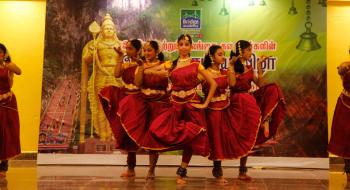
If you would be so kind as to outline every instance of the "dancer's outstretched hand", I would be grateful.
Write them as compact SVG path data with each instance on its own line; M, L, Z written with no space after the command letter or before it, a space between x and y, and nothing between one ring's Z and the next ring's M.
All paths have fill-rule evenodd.
M229 60L229 64L233 66L234 66L234 64L240 57L241 59L241 55L237 55L239 56L234 56Z

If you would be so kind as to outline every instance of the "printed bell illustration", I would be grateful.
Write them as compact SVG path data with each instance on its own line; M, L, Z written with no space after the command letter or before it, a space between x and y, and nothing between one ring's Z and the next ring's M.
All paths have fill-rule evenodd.
M265 1L266 0L260 0L260 1L259 5L262 6L266 6L267 5Z
M292 0L291 3L291 7L289 9L288 14L291 15L296 15L298 13L296 8L294 4L294 0Z
M220 15L225 16L229 15L229 13L225 6L225 0L223 0L223 6L220 11L219 14Z
M306 0L306 15L307 15L305 24L306 32L302 33L300 36L300 40L297 46L296 47L297 49L305 51L311 51L316 50L321 48L321 47L317 40L317 34L311 31L312 26L311 19L311 0Z

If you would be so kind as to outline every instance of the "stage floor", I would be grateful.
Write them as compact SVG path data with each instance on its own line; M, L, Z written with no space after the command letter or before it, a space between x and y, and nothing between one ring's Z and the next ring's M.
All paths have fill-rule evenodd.
M119 177L120 173L126 169L126 167L118 166L36 166L35 161L16 161L11 161L9 171L6 179L0 179L0 189L19 190L29 190L34 189L51 190L66 189L72 190L76 189L83 190L104 190L102 189L115 190L121 189L134 190L140 189L147 190L171 190L175 189L192 190L218 190L222 189L235 190L241 189L258 190L264 190L268 189L277 190L281 189L286 190L303 190L342 189L346 186L345 176L339 171L334 171L329 174L328 170L320 169L315 170L311 169L249 169L249 173L254 179L250 182L244 182L236 179L238 172L238 168L232 167L224 167L224 175L229 182L226 186L218 184L211 174L211 167L189 167L188 174L187 185L177 185L175 181L175 172L177 168L172 166L170 167L161 166L156 169L156 176L155 180L148 181L144 180L147 172L147 167L141 166L136 168L136 177L129 179L123 179Z

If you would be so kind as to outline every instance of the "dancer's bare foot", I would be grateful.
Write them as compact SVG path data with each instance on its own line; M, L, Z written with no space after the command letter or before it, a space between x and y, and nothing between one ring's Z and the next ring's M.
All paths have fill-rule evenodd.
M258 149L268 147L270 147L274 145L279 143L280 142L276 141L273 137L271 138L264 143L259 145L254 146L254 149Z
M228 182L224 177L220 176L221 177L216 177L217 182L220 184L227 184Z
M186 184L186 182L181 176L177 176L176 183L180 185Z
M153 170L149 170L147 176L146 175L146 180L154 180L155 176L155 171Z
M265 123L262 124L262 127L264 131L264 135L267 139L269 136L269 121L267 120L263 122Z
M241 173L238 175L238 179L240 180L247 181L251 181L252 179L253 178L249 176L245 173Z
M251 149L253 150L248 151L247 155L250 155L258 151ZM254 146L254 148L255 148L255 147Z
M133 177L135 176L135 170L131 169L129 169L127 170L119 176L122 177L126 177L124 178Z
M278 144L278 140L277 142L273 136L272 138L271 138L264 143L264 145L269 146L273 145Z

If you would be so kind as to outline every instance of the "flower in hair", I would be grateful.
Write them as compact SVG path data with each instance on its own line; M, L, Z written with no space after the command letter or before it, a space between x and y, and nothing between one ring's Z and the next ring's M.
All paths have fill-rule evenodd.
M242 52L240 42L238 42L238 49L239 53L238 51L239 55L242 55Z

